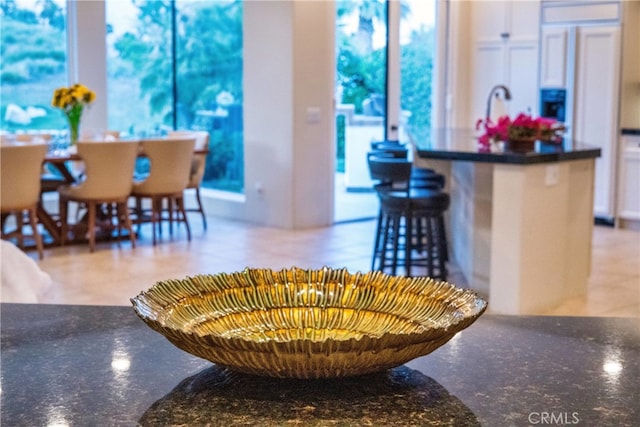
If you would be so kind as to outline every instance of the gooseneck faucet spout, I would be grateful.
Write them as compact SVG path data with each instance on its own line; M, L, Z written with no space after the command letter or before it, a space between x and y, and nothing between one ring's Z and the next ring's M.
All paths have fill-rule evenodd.
M496 98L499 98L499 94L498 91L501 90L503 91L503 95L505 100L511 100L511 94L508 88L504 85L495 85L491 90L488 97L486 111L486 118L489 119L491 114L492 98L495 94Z

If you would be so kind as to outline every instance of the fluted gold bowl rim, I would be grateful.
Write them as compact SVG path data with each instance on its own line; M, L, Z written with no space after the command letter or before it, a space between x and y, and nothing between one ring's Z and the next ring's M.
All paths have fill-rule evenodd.
M265 376L299 378L321 378L357 375L388 369L429 353L445 343L457 333L471 325L486 309L487 303L473 291L427 277L408 278L388 275L380 272L351 273L345 268L304 269L294 267L277 271L259 268L246 268L240 272L210 274L162 281L131 299L136 314L152 329L162 334L177 347L195 355L238 371Z

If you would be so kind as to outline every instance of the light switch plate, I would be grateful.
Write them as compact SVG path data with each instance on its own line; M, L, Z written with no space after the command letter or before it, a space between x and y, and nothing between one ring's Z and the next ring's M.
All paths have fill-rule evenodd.
M548 186L553 186L558 184L559 180L559 166L557 165L547 165L545 171L545 185Z
M306 119L307 123L312 124L320 123L321 119L321 112L320 108L316 107L308 107L307 110L306 115Z

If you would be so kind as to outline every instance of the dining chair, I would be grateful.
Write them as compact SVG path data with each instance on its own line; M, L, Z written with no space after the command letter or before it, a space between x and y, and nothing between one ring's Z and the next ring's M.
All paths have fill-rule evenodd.
M59 209L61 221L61 245L64 245L69 230L68 219L68 205L72 201L87 207L89 244L91 253L95 251L96 223L98 209L104 205L108 207L108 218L111 223L111 207L115 204L118 236L118 244L122 233L122 222L127 230L132 247L135 247L135 235L127 206L127 202L133 186L133 173L138 152L138 141L127 141L93 142L79 141L77 145L78 153L85 165L84 180L80 183L59 188Z
M168 137L180 137L193 135L195 138L194 154L191 167L189 182L186 188L187 190L191 189L195 189L195 193L197 208L185 208L185 212L198 212L202 216L203 228L207 230L207 224L206 215L204 211L200 193L200 189L204 175L207 155L208 153L210 136L208 131L172 131L168 133Z
M38 230L37 208L40 198L40 173L47 150L47 145L40 143L26 144L2 145L0 155L1 174L0 193L0 210L3 218L1 230L2 238L7 239L16 238L20 247L24 250L23 216L27 211L32 231L32 235L38 251L39 259L43 259L43 246L42 237ZM16 230L5 233L4 226L4 219L10 215L14 215L16 219Z
M40 199L42 203L42 198L45 193L52 193L57 192L58 187L68 183L67 180L55 171L48 168L46 164L43 164L41 175L41 190L40 188L41 195ZM26 133L14 134L13 137L16 142L31 143L45 143L50 144L53 138L52 134L44 132L39 132L37 133Z
M136 200L135 210L138 227L145 222L151 222L153 245L157 245L156 232L161 233L162 222L166 219L172 232L173 220L184 223L189 241L191 238L190 229L184 206L184 191L189 183L193 154L196 138L191 134L190 136L141 140L142 151L148 158L150 162L150 171L146 178L141 182L134 184L131 194ZM143 201L148 199L151 203L150 216L148 220L144 214ZM163 203L166 199L167 203L167 215L163 216ZM177 215L174 219L173 209L174 205L177 209Z

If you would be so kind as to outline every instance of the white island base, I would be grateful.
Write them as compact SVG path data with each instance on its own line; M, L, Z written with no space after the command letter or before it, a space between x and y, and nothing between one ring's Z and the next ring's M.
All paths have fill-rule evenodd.
M585 294L591 267L591 251L593 224L594 158L521 165L417 158L415 164L435 169L446 176L451 199L448 228L452 257L466 279L469 287L488 297L490 312L508 314L533 314L545 312L567 300Z

